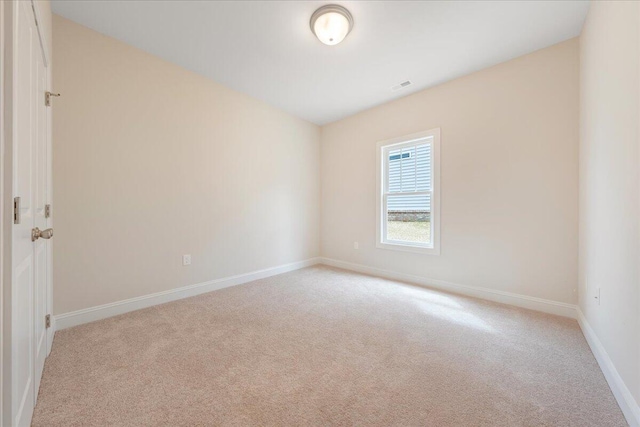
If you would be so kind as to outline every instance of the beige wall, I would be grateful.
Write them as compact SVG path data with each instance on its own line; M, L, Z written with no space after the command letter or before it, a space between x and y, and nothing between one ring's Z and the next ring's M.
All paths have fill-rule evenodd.
M635 2L592 2L580 40L581 135L580 140L580 258L579 266L580 308L636 401L640 403L640 168L639 114L640 76L639 57L640 5ZM594 297L600 287L600 305Z
M578 226L578 40L574 39L372 109L323 127L321 152L322 192L321 246L324 257L458 284L476 286L568 303L576 303ZM375 248L376 199L375 194L376 142L437 127L441 129L441 256L432 256ZM360 249L354 250L353 241L359 241Z
M55 61L53 87L62 94L54 106L54 216L55 224L54 285L54 314L58 314L319 256L319 128L195 74L55 15L53 28ZM192 254L193 265L183 268L181 255Z

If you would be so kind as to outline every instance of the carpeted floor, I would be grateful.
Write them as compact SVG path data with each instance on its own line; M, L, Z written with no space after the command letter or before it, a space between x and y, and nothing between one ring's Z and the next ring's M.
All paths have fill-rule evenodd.
M625 421L576 321L324 267L314 267L57 332L46 366L33 422L33 426L303 426L626 426Z

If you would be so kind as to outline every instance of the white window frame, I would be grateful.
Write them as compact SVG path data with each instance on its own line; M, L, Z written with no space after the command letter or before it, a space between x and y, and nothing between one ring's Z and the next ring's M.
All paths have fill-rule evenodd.
M440 128L430 130L378 142L376 149L376 169L377 173L376 182L376 247L382 249L388 249L432 255L440 255ZM388 194L387 170L388 166L388 154L390 150L415 145L431 138L431 174L431 191L418 192L414 194L431 194L431 242L427 244L386 240L387 211L386 206L386 201Z

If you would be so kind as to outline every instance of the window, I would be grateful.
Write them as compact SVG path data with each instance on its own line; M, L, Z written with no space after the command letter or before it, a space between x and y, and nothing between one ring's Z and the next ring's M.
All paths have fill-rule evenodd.
M428 131L380 142L377 147L378 172L377 187L377 247L438 255L439 251L439 155L440 132L438 128Z

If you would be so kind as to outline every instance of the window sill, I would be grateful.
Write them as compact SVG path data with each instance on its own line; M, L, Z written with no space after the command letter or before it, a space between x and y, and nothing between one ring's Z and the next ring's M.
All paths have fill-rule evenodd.
M378 242L375 247L381 249L394 250L404 252L408 252L417 253L425 255L440 255L439 248L435 247L430 247L416 246L408 244L386 243Z

